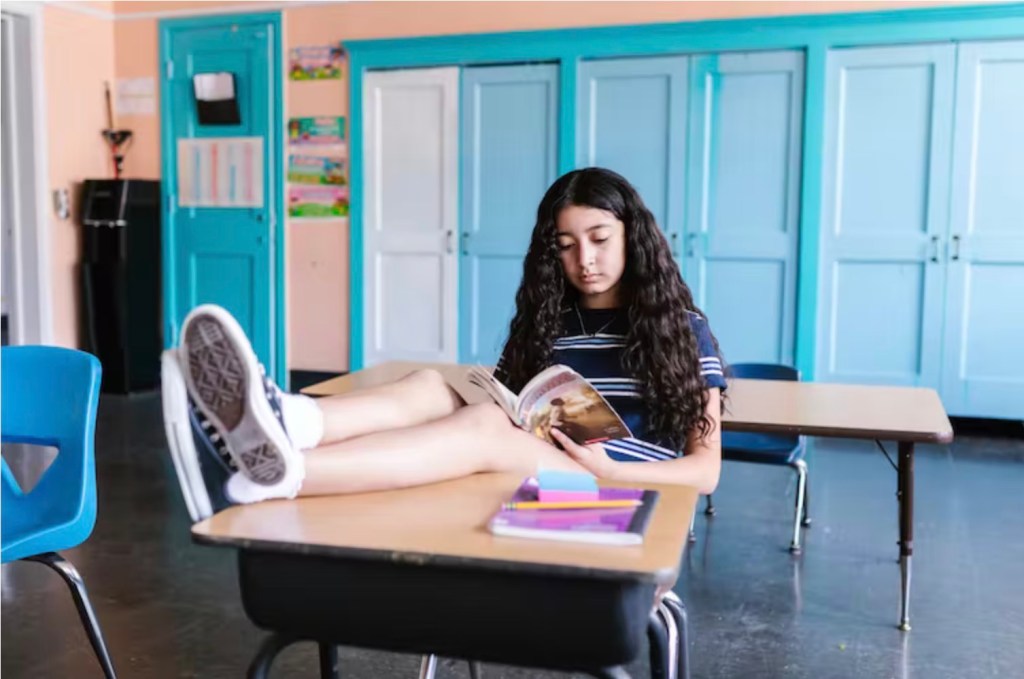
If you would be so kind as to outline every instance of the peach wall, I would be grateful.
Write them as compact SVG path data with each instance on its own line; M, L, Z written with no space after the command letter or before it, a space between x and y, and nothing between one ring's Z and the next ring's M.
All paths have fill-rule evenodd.
M349 288L348 273L349 233L345 219L289 225L287 236L288 278L289 368L324 371L346 371L348 364L348 304Z
M117 79L148 77L158 79L158 25L155 19L125 22L121 21L112 22L115 45L114 67ZM126 156L124 167L126 176L134 178L159 179L160 175L160 128L158 115L118 115L118 124L133 131L133 144ZM155 110L159 111L159 85Z
M77 199L76 185L84 178L109 176L110 165L108 152L99 131L107 126L103 87L104 81L114 82L114 37L112 21L67 10L58 6L46 5L43 15L43 52L47 106L49 180L51 189L68 188ZM75 220L59 221L51 214L51 252L54 344L71 347L79 346L79 305L78 264L82 239ZM74 205L72 214L78 214Z

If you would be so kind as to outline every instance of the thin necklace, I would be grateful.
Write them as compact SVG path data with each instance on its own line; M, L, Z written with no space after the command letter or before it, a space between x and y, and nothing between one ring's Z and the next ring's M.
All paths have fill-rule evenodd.
M595 337L609 327L617 318L618 314L617 310L610 320L606 323L603 326L593 333L588 332L585 326L578 304L574 303L574 306L579 323L583 334L591 337Z

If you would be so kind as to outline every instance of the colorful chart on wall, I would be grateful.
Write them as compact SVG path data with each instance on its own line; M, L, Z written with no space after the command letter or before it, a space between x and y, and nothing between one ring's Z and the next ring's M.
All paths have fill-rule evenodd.
M342 186L347 183L345 175L345 159L338 157L331 157L300 155L290 155L287 177L289 182L316 185L335 185Z
M296 81L309 80L340 79L344 51L339 45L334 46L315 46L295 47L289 50L289 78Z
M288 213L290 217L310 217L314 218L345 217L349 212L349 196L348 187L337 186L303 185L289 185Z
M178 206L183 207L264 207L263 178L263 137L228 137L224 138L178 139Z
M288 143L294 145L334 145L344 143L345 139L345 118L334 116L320 116L318 117L304 117L290 118L288 124Z

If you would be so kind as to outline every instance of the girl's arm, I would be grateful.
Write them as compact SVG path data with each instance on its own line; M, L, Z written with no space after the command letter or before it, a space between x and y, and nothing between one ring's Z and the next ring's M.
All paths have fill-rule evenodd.
M580 446L557 430L551 430L569 455L592 473L602 479L648 483L670 483L695 487L702 494L711 494L718 484L721 466L721 394L718 388L707 390L708 400L705 412L712 422L712 429L705 438L700 438L698 433L694 432L689 435L684 456L673 460L646 462L618 462L609 458L601 445Z

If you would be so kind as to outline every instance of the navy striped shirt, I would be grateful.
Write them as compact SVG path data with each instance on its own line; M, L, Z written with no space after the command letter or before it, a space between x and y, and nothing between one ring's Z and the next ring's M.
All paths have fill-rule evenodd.
M662 446L648 426L649 413L643 401L640 382L628 376L620 361L629 326L626 314L614 309L579 309L571 308L563 312L564 334L554 343L552 363L567 365L590 381L622 418L634 436L630 438L603 442L604 448L612 459L623 461L652 461L673 459L679 456L680 452ZM696 338L701 372L707 388L726 388L722 364L706 321L699 313L689 311L690 327ZM494 376L503 381L507 378L500 359Z

